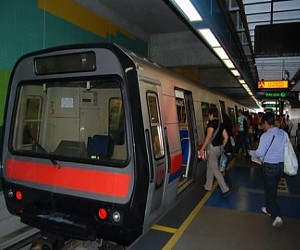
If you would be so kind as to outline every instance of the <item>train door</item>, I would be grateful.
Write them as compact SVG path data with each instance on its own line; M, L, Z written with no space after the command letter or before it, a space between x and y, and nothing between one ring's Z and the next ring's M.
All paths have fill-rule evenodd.
M182 164L182 172L181 176L180 187L185 186L184 184L188 184L192 180L193 166L195 165L196 157L195 159L196 154L195 149L197 147L196 143L197 139L197 132L196 128L194 108L193 104L192 93L188 91L180 89L175 89L176 102L178 119L178 124L180 136L181 146L183 159Z
M147 82L142 80L141 96L142 107L144 111L143 114L145 133L147 143L148 159L150 168L149 171L149 184L148 195L145 219L145 225L149 225L162 213L163 199L167 183L166 179L168 170L168 156L166 148L166 140L164 128L161 117L161 112L159 99L160 93L160 85L156 82L147 80Z

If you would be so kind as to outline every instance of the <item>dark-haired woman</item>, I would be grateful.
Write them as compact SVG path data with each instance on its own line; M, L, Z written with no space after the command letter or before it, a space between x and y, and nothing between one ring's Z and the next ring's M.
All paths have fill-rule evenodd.
M265 200L265 205L261 209L263 213L269 216L273 219L272 227L281 227L283 223L279 207L277 201L277 190L278 184L283 173L284 159L285 131L275 126L275 116L271 113L267 113L263 115L261 120L264 127L265 132L261 135L259 145L257 150L249 151L250 155L256 158L258 157L263 159L262 172L263 180L264 184Z
M204 150L207 149L208 153L207 164L206 179L206 183L204 186L205 190L209 191L212 189L213 181L214 177L215 177L222 191L223 195L227 195L230 190L224 179L219 167L219 158L223 151L224 146L228 140L228 135L222 123L218 119L218 108L210 108L208 111L209 116L209 120L206 131L206 136L203 144L199 150L200 157L204 157Z

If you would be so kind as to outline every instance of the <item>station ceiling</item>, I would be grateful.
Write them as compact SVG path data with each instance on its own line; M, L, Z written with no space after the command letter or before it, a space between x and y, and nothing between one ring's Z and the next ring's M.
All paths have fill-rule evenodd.
M179 10L173 0L77 0L77 2L135 35L135 36L149 43L149 59L163 66L177 71L196 81L214 91L230 97L248 108L259 108L260 102L265 100L258 93L257 84L258 80L278 80L287 79L291 81L291 91L297 93L300 89L300 43L296 44L300 35L299 29L300 17L300 0L184 0L187 2L191 1L203 19L203 23L194 25L189 22L183 12ZM219 58L214 51L197 31L197 25L210 28L242 76L234 76ZM294 107L300 107L298 98L285 99ZM239 79L244 79L253 95L253 98L240 83ZM273 36L269 31L269 24L276 28ZM295 42L291 45L284 42L291 37ZM295 24L296 30L290 32L291 24ZM284 47L289 48L295 46L289 51L285 51ZM258 26L266 29L257 29Z

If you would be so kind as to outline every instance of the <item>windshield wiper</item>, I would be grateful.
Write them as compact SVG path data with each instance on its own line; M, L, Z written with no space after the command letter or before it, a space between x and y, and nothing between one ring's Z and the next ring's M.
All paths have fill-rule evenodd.
M46 158L50 160L54 166L58 168L58 169L62 167L58 164L58 163L48 152L44 147L35 140L33 140L33 144L35 147L36 145L38 149L40 149Z

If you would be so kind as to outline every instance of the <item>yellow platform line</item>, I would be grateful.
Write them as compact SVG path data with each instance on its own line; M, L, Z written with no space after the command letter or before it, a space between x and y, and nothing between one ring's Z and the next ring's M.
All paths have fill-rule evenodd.
M176 228L168 227L156 224L152 226L153 231L154 230L161 231L174 234L174 232L175 234L177 230Z
M277 189L279 192L283 192L287 193L289 192L287 184L286 179L282 177L279 182Z
M211 194L216 188L218 184L216 181L215 181L211 192L207 192L205 195L183 223L175 232L173 236L171 238L163 248L163 250L169 250L173 248L184 232L188 227L200 211L210 196ZM229 163L228 168L229 169L230 169L235 161L235 159L234 159Z

